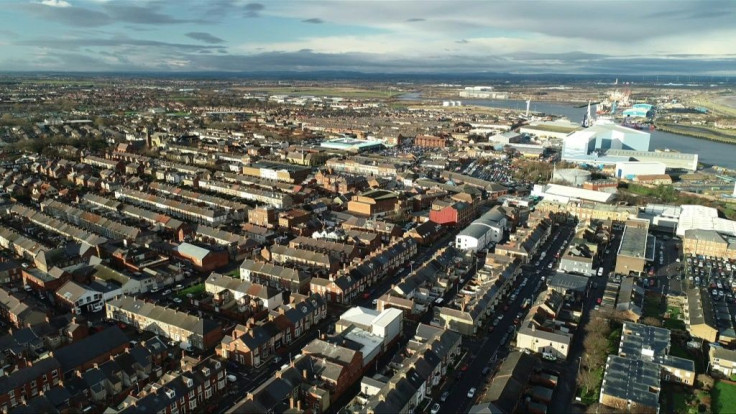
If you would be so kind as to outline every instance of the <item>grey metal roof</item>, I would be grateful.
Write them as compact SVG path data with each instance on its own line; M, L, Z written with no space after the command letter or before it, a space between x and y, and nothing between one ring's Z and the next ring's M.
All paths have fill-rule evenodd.
M607 361L600 395L607 395L630 401L639 405L651 407L659 407L660 376L661 370L659 364L638 359L627 358L611 355Z

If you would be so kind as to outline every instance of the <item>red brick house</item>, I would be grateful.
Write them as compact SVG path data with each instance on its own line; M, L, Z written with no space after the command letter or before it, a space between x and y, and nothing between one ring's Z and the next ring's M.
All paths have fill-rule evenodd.
M36 290L52 293L59 289L64 284L71 279L71 274L57 267L53 267L46 272L36 268L22 269L22 276L24 285L29 285Z
M430 221L444 225L461 226L471 222L474 217L474 210L471 205L464 202L459 202L436 200L432 205L429 215Z
M182 243L175 248L175 253L180 257L191 262L196 269L203 272L209 272L225 266L229 263L229 253L225 250L212 250L188 243Z
M59 385L62 376L61 365L55 358L45 358L33 364L27 362L28 365L15 371L9 375L0 378L0 412L7 412L11 409L47 391L53 387Z

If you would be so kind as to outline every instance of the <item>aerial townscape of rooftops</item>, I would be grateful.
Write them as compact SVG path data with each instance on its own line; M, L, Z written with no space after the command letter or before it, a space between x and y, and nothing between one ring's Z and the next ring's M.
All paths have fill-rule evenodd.
M734 52L736 1L625 2L436 0L432 1L70 0L5 0L0 13L0 414L583 414L736 413L736 62Z
M0 310L3 346L0 406L4 412L221 412L240 413L559 412L605 410L655 413L673 404L698 407L698 390L715 390L736 372L736 300L736 220L733 166L708 164L708 146L733 145L696 137L695 129L727 131L729 112L706 98L691 87L617 86L582 80L560 89L495 82L486 86L378 81L189 80L185 79L8 75L0 91L2 155L0 162ZM546 90L546 102L523 99L537 90ZM704 149L689 153L675 148L695 141ZM688 397L671 402L674 392Z

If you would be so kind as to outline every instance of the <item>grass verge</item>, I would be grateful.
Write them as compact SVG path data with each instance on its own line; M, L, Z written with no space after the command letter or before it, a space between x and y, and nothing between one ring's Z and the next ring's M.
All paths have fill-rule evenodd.
M199 295L205 292L205 287L204 283L199 283L201 284L194 285L182 290L176 294L178 295L176 296L183 297L181 298L188 296L186 295L191 293L194 297L195 296Z
M714 414L719 414L732 413L736 411L736 384L734 384L722 381L718 381L711 392L712 402L711 409Z

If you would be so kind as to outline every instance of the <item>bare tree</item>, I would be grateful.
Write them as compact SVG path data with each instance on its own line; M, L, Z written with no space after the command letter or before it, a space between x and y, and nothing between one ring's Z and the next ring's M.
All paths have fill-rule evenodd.
M647 325L656 327L660 327L662 326L662 322L658 318L652 317L646 317L641 320L641 323Z

